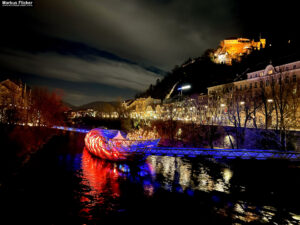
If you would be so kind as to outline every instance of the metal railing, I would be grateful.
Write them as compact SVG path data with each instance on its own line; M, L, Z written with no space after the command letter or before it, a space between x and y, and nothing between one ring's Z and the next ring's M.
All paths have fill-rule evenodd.
M147 148L134 149L132 151L143 152L147 155L160 155L171 156L192 157L203 156L208 157L233 159L237 158L246 159L261 159L259 160L268 159L282 159L294 161L300 161L300 152L288 151L282 152L284 151L270 150L262 150L240 149L217 149L195 148L191 148L157 147Z

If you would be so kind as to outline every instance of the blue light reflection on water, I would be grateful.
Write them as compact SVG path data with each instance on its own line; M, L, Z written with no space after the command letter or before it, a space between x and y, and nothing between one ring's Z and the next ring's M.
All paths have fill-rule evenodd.
M175 195L175 198L181 196L178 201L180 202L182 197L188 199L190 198L202 201L214 210L214 212L218 217L229 219L236 222L270 222L278 220L278 215L283 209L279 209L271 205L272 201L269 200L263 203L256 203L251 200L243 198L244 193L249 193L252 197L251 188L232 181L235 172L230 168L229 164L213 160L200 161L196 159L187 159L178 157L160 156L149 156L144 163L136 164L117 163L106 162L100 159L92 157L88 152L84 152L82 156L79 153L74 156L72 168L77 175L82 179L81 185L82 187L77 194L80 195L82 209L80 215L89 220L93 220L102 215L106 216L111 214L126 215L131 212L132 208L128 207L130 198L143 198L142 208L151 199L162 198L161 193ZM283 220L292 224L298 222L297 218L298 214L294 211L290 211L285 214ZM59 158L66 162L69 168L69 157ZM139 191L132 193L128 188L138 189ZM132 199L133 203L137 199Z

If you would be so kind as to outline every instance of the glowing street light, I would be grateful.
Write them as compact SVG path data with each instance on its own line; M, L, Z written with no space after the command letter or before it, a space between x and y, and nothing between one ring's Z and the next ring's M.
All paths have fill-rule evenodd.
M182 90L180 91L185 90L192 88L191 87L191 85L185 85L180 87L176 90Z
M184 85L180 87L176 90L179 90L180 91L180 95L182 99L182 92L183 90L187 90L191 88L191 85Z

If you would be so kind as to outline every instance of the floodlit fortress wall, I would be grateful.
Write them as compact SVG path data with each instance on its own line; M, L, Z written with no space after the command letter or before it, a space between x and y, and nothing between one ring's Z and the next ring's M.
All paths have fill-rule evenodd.
M256 41L245 38L232 38L230 39L226 39L220 42L220 45L218 49L214 52L213 57L213 61L217 63L222 63L230 65L232 64L232 60L235 60L240 61L241 57L242 56L246 54L250 54L252 50L260 50L261 48L265 48L266 44L266 39L261 39L257 42L254 42Z

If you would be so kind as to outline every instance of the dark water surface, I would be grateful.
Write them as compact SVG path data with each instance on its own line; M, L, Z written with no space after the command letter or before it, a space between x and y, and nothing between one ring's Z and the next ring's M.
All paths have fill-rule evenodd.
M299 164L281 161L267 161L247 160L223 161L211 159L170 157L166 156L149 156L146 161L138 164L119 164L106 162L93 157L87 152L83 150L83 136L78 134L71 134L67 136L56 137L49 142L42 150L37 153L25 167L5 184L0 185L1 224L113 224L117 223L128 224L140 224L144 223L163 224L191 223L196 224L300 224L300 169Z

